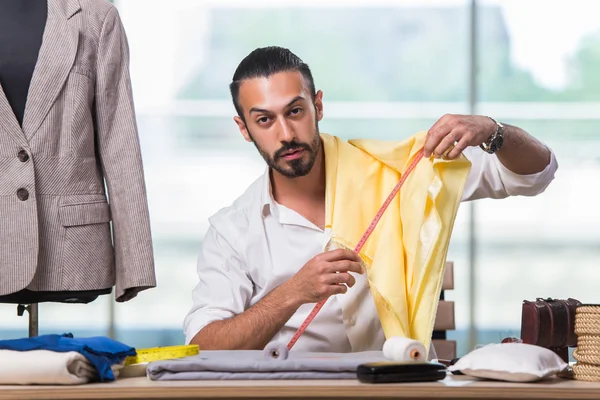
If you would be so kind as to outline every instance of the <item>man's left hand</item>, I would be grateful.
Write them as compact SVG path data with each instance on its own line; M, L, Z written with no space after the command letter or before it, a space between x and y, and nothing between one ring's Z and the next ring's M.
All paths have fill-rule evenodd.
M478 146L486 141L496 130L496 125L493 120L486 116L468 115L446 114L437 121L429 130L426 136L424 147L424 156L429 157L433 154L437 159L446 153L445 158L450 159L454 159L458 157L467 146Z

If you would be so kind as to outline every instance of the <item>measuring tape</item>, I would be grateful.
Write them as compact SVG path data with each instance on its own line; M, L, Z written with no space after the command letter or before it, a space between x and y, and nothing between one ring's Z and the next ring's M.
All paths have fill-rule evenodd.
M414 169L423 156L423 150L420 150L415 156L415 157L401 178L378 211L374 218L353 251L358 254L375 228L387 208L400 189L407 177ZM304 332L328 299L325 299L316 304L315 306L289 342L287 346L288 350L292 348L299 338Z
M136 355L127 357L125 362L125 366L142 363L163 360L181 358L199 354L199 345L183 345L181 346L170 346L150 348L137 350Z

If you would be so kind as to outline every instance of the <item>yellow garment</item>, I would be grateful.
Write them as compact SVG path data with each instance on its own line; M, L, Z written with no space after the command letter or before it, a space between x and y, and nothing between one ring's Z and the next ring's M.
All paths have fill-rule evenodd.
M443 277L448 246L454 222L471 164L462 154L457 160L423 158L409 175L359 254L365 263L370 288L386 338L397 336L409 337L420 341L429 349ZM333 242L353 250L389 194L424 143L425 131L400 142L391 142L372 140L352 140L348 142L327 134L321 134L325 151L326 181L326 230L330 230Z

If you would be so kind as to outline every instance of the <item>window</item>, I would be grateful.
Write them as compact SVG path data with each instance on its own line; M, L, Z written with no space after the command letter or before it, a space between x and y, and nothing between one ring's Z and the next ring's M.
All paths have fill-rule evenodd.
M324 91L325 117L319 129L344 138L400 139L429 127L444 113L470 113L469 42L474 32L479 64L474 111L523 128L552 147L560 164L555 183L540 197L474 202L474 231L469 231L471 204L461 205L447 259L455 261L456 287L446 298L456 301L457 330L450 334L458 340L460 355L477 343L486 343L519 334L522 300L540 297L572 297L591 302L600 251L598 233L600 214L592 203L599 197L600 160L596 154L600 144L600 79L595 70L600 61L600 24L596 17L600 7L594 0L576 0L555 2L483 0L477 3L477 32L470 31L470 9L473 3L465 0L313 0L300 3L288 1L198 0L144 1L116 0L130 42L132 79L146 173L159 287L145 292L126 304L115 304L110 296L86 305L40 304L40 333L115 334L116 338L139 348L183 343L182 322L191 304L191 292L197 280L195 266L209 216L233 201L266 167L253 145L243 141L233 120L234 111L227 88L238 62L254 48L269 45L287 46L311 66L317 87ZM15 305L0 305L3 318L2 337L26 336L27 318L17 317ZM471 249L474 253L475 292L469 290ZM473 321L477 336L468 336Z
M401 139L429 127L445 112L466 112L468 12L465 2L434 4L357 1L351 2L325 1L302 4L280 1L276 7L269 3L178 1L154 4L155 18L138 13L138 2L130 0L119 0L118 5L128 32L132 54L132 72L145 159L160 286L128 304L116 305L116 324L119 332L151 327L164 332L164 338L183 340L181 329L183 319L191 304L191 291L196 282L195 265L209 216L230 203L265 169L264 162L253 145L244 142L233 120L234 110L227 87L239 62L254 48L274 44L289 48L311 66L317 87L324 91L325 117L320 124L320 130L345 138L362 137ZM465 231L466 224L457 222L457 231ZM154 337L154 345L163 344L160 337ZM155 333L141 333L144 337Z
M600 162L596 150L600 144L600 95L598 74L593 72L600 61L600 22L591 15L600 8L596 2L582 0L553 2L532 1L520 2L487 0L480 3L478 32L480 69L477 111L500 118L504 122L522 127L551 147L557 155L559 167L555 180L545 193L535 198L512 198L500 201L486 200L476 203L477 256L476 263L475 323L478 329L477 343L495 342L510 334L519 335L522 299L534 300L538 297L575 298L583 302L594 302L599 274L596 267L600 254L598 227L600 223L600 213L594 205L600 193L596 178L600 175ZM457 290L457 297L465 293ZM495 28L500 23L504 29ZM457 299L457 306L464 300Z

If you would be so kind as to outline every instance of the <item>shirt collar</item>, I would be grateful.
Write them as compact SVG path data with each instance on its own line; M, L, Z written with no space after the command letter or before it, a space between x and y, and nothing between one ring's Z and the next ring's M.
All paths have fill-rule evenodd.
M319 228L294 211L289 210L284 207L281 209L274 199L272 194L271 171L268 166L263 176L263 179L261 191L261 215L263 219L270 215L277 219L280 224L287 225L294 225L306 227L311 229L320 230Z
M270 167L267 166L265 171L263 175L263 181L261 193L261 209L263 218L271 214L276 217L278 217L278 210L275 203L272 193L272 188L270 176Z

